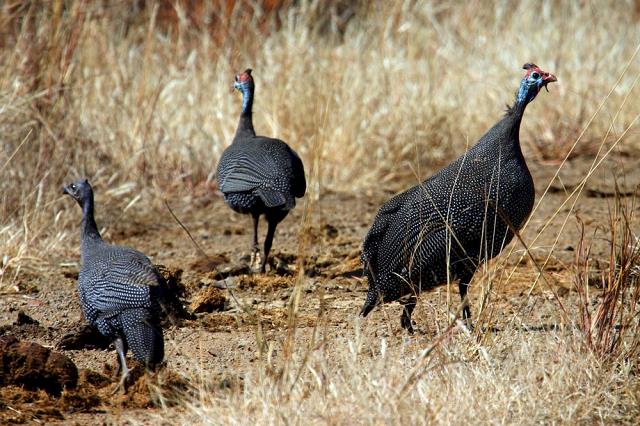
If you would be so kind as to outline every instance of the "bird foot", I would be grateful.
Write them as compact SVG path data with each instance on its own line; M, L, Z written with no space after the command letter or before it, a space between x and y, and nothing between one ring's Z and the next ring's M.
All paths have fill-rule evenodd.
M253 272L261 272L262 263L260 251L256 251L252 252L249 266Z
M414 330L415 331L412 325L412 321L409 318L403 317L401 319L401 327L406 330L410 334L414 334Z
M459 318L456 320L456 324L467 333L468 332L472 333L474 330L474 326L470 318Z
M119 393L124 394L126 393L126 382L129 377L129 374L131 370L126 367L122 369L122 374L118 384L116 385L111 393L111 395L115 395Z
M474 326L471 320L469 319L463 319L462 321L463 323L470 332L473 332L474 330Z

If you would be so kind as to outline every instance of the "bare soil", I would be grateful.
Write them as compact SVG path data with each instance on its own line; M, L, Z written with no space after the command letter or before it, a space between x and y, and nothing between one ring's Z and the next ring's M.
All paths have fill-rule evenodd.
M270 270L266 275L251 274L246 266L251 236L250 218L233 213L212 189L195 198L170 200L171 207L206 254L202 254L164 208L157 211L128 211L124 217L108 206L97 205L97 221L108 229L104 236L110 242L140 249L159 265L181 295L186 312L166 327L166 366L153 377L140 373L125 395L110 395L117 381L115 375L116 355L114 349L88 336L72 338L84 328L76 291L80 245L52 254L49 266L23 270L15 282L19 292L3 295L0 304L0 333L40 344L68 356L80 370L77 389L58 396L11 386L0 388L0 423L45 421L75 424L121 422L128 417L152 423L159 403L150 383L167 391L188 392L188 378L203 378L211 388L230 388L242 383L243 375L259 358L256 335L258 324L267 341L283 342L289 326L288 301L298 280L303 292L297 323L300 341L307 339L320 314L326 334L335 336L352 334L368 286L359 261L361 243L379 206L393 193L380 191L349 194L324 191L318 199L302 201L277 229ZM495 280L489 304L496 332L514 326L543 331L562 322L552 289L569 305L576 297L572 282L576 245L580 238L580 220L590 234L607 224L614 194L614 170L618 176L620 191L631 195L640 179L638 168L624 170L630 159L620 156L605 162L589 182L566 226L547 266L548 285L542 281L528 294L536 275L534 261L527 256L521 263L522 244L515 239L498 259L502 272L477 273L470 294L473 310L481 287L488 278ZM555 182L522 237L530 243L587 172L592 159L577 157L561 173L562 184ZM434 325L434 314L441 323L446 314L447 285L423 294L413 317L416 324L415 344L426 346L439 330ZM380 336L406 336L400 328L400 305L390 304L373 312L361 325L364 332ZM530 249L536 262L542 265L571 206L567 204ZM530 164L540 198L558 165ZM606 231L600 231L592 248L593 257L607 264ZM17 319L20 311L34 320L33 324ZM452 312L459 301L452 285ZM310 216L304 217L306 202ZM514 275L504 284L511 269Z

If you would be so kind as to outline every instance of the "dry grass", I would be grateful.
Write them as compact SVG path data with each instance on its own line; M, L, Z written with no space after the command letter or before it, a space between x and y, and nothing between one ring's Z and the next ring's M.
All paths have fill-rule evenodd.
M84 174L96 184L100 204L116 204L120 210L157 207L168 193L181 196L201 195L210 188L218 158L234 132L240 103L231 88L234 73L251 66L258 86L254 113L258 132L287 140L303 157L309 174L311 201L328 189L358 191L380 186L394 190L420 180L465 149L499 118L517 87L522 63L532 61L558 76L560 83L539 96L525 117L521 134L527 158L559 163L568 155L601 155L611 148L637 154L640 59L636 56L640 31L632 2L518 2L506 1L453 3L398 1L355 6L356 14L342 35L324 27L322 1L302 1L281 14L282 27L267 36L244 22L221 44L184 26L173 37L158 30L153 7L131 21L126 1L106 8L100 2L67 0L30 8L27 2L0 9L0 24L11 29L0 35L0 290L11 291L13 279L24 268L39 268L75 249L75 240L68 235L78 217L58 194L63 183ZM494 340L478 332L482 347L463 333L443 334L433 351L424 357L421 348L429 344L361 336L356 325L352 337L339 337L329 354L321 337L307 347L290 338L290 358L269 362L267 354L236 391L202 393L183 420L211 423L379 423L470 422L505 423L629 421L637 417L637 361L616 356L604 362L600 352L585 344L585 334L572 331L530 334L516 328ZM413 370L422 372L407 392L402 391Z
M602 359L637 359L640 349L640 334L638 317L640 297L640 241L633 231L637 226L635 222L636 202L635 198L629 201L618 197L611 207L608 239L610 247L607 267L601 270L593 265L594 260L590 254L590 243L584 235L584 224L581 224L583 236L577 252L576 271L576 288L581 299L579 321L587 346ZM597 291L595 297L589 287L594 285L603 289L601 294Z
M478 356L477 347L463 336L454 336L438 346L436 351L424 357L430 342L398 339L389 340L359 336L356 329L356 337L333 337L330 351L322 342L303 363L302 354L290 361L290 365L302 368L289 370L282 375L267 361L247 372L239 389L205 391L187 405L186 413L178 417L181 423L230 424L535 424L554 422L564 424L610 422L633 422L639 415L636 402L638 387L629 381L630 368L603 364L592 354L583 352L581 336L566 332L530 333L514 330L497 339L484 358ZM415 371L420 379L412 383L408 380Z
M136 185L115 193L149 191L156 200L164 190L191 188L212 179L217 159L234 132L240 99L230 90L234 73L251 65L257 80L256 125L260 132L288 140L313 170L312 193L315 197L325 188L352 190L382 185L395 188L423 177L449 160L496 121L517 87L521 63L533 60L560 77L560 83L540 98L525 119L522 137L532 157L561 159L605 96L635 50L640 33L629 5L542 2L533 9L530 4L499 1L490 7L403 2L360 9L341 40L313 27L319 2L305 2L287 12L281 29L266 37L248 25L221 45L213 45L207 36L169 37L156 30L152 13L137 26L125 26L126 4L103 9L98 3L69 1L59 14L54 5L24 12L30 17L16 23L16 36L7 36L0 71L0 126L2 149L0 220L6 227L0 237L10 259L46 249L68 222L47 226L62 206L55 202L61 183L82 174L96 181L102 193L118 184ZM622 98L628 94L639 67L635 60L581 140L577 152L591 152L613 124L612 138L621 132L638 114L637 94L612 122ZM622 143L624 149L636 151L635 128Z

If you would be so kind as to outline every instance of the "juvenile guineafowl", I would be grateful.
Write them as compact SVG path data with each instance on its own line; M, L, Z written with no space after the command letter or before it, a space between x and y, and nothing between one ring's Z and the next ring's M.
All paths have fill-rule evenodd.
M557 81L553 75L543 71L534 64L524 64L526 72L520 84L514 105L509 108L505 116L497 123L467 152L448 166L420 184L392 198L380 208L364 241L362 259L369 281L369 290L360 315L366 316L378 304L399 300L404 306L401 322L403 328L412 331L411 315L416 303L416 297L421 291L446 283L448 279L459 281L460 294L464 304L463 315L465 319L470 317L470 311L466 303L467 288L479 264L497 255L514 236L512 229L520 229L531 213L535 198L534 185L520 148L519 129L525 108L547 84Z
M303 164L299 156L283 141L256 135L252 120L252 107L255 87L250 68L236 76L234 87L243 94L242 110L233 142L224 150L217 168L217 182L226 202L234 211L244 214L250 214L253 219L253 231L251 263L259 263L260 271L265 273L267 260L277 225L283 220L295 205L295 198L303 197L306 190L306 184ZM259 217L263 214L267 217L268 228L264 244L264 253L261 263L258 242L258 227Z
M87 321L106 337L113 340L117 351L121 378L118 388L123 385L129 373L125 357L129 347L136 360L143 362L149 369L162 362L164 355L163 333L160 323L162 292L162 277L144 254L130 248L107 244L100 235L94 217L94 200L92 187L87 180L79 180L65 187L63 191L77 201L82 208L83 216L81 227L81 256L82 264L78 281L78 289L82 310Z

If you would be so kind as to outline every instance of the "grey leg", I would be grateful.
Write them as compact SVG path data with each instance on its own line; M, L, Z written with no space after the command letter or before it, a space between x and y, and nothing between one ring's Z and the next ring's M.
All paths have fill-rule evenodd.
M413 334L414 330L412 326L411 316L414 309L417 303L417 299L415 296L411 296L407 302L403 303L404 307L403 312L401 318L401 324L402 328L406 329L410 334Z
M258 233L259 219L260 215L254 213L252 214L253 222L253 235L251 253L250 266L253 270L254 266L260 265L260 252L258 240Z
M118 371L116 371L122 375L119 382L112 394L117 393L120 389L124 389L124 385L130 371L127 366L126 361L127 344L122 338L118 337L114 342L118 356Z
M264 244L264 257L261 263L261 272L264 273L266 272L266 265L268 258L269 253L272 246L273 239L278 222L269 220L268 225L268 229Z
M468 290L473 274L470 274L466 274L460 278L459 283L459 291L461 299L463 306L462 315L462 319L470 326L471 311L470 313L469 302L467 296Z

